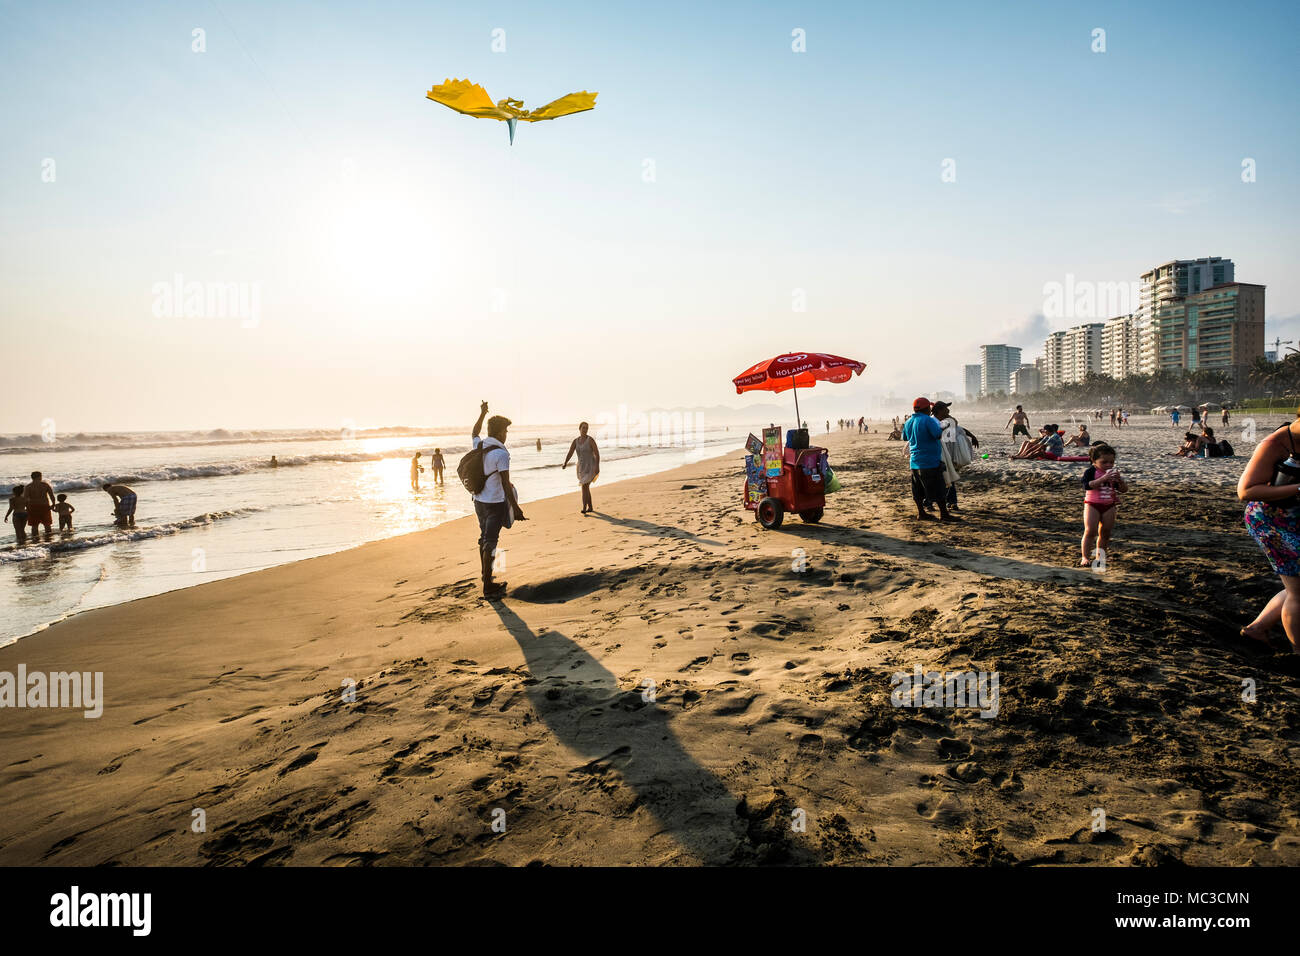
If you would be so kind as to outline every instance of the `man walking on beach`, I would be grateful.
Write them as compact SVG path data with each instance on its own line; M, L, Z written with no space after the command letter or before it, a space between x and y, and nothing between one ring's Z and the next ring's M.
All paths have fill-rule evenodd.
M514 488L509 479L510 456L504 445L511 420L498 415L488 420L488 438L480 438L481 427L488 410L488 403L483 401L472 434L473 448L482 448L482 470L486 480L481 490L473 496L476 515L480 526L479 547L484 598L504 597L507 583L493 581L493 566L501 529L516 520L526 520L516 498Z
M1014 424L1011 434L1013 442L1018 434L1023 433L1026 439L1030 438L1028 427L1028 416L1023 410L1023 406L1017 405L1015 411L1008 420L1008 425Z
M948 512L941 442L943 431L940 422L931 415L931 403L926 397L918 397L913 404L914 414L908 418L901 433L910 446L911 485L912 495L917 507L919 520L935 520L925 509L927 499L938 504L942 521L947 522L959 520Z

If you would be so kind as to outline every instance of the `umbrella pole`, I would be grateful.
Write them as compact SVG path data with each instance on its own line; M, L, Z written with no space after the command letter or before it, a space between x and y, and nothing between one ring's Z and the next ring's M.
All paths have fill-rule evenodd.
M792 387L794 391L794 397L796 408L796 430L801 429L802 424L799 412L797 392L797 386L792 383Z

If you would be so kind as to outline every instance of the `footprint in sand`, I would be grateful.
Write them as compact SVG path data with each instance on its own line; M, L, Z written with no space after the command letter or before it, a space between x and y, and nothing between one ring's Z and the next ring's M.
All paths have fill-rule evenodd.
M938 740L937 750L940 757L945 760L954 760L967 757L972 753L973 747L968 741L947 737Z
M277 776L283 776L297 769L299 769L308 765L316 760L320 750L326 745L327 740L313 745L288 764L278 772Z

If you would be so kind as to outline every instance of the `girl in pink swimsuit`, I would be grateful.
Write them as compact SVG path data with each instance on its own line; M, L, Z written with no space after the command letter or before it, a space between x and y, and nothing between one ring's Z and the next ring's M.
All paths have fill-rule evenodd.
M1091 463L1082 476L1082 483L1085 489L1084 520L1084 532L1081 544L1080 567L1092 564L1094 544L1099 561L1107 549L1114 527L1120 493L1127 492L1128 487L1115 466L1116 452L1111 446L1099 443L1092 447L1089 455Z

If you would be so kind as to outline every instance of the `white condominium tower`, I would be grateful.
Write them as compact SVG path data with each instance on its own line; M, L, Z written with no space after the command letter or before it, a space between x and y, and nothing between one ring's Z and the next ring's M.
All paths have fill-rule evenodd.
M1108 319L1103 325L1101 352L1101 373L1116 379L1122 379L1138 374L1142 371L1141 356L1142 347L1141 324L1137 313Z
M1011 375L1021 364L1021 349L1002 344L981 346L981 395L991 395L1000 391L1010 395Z

